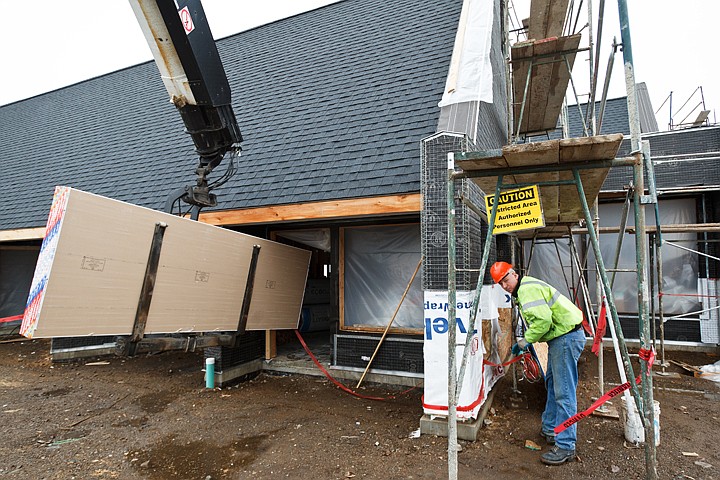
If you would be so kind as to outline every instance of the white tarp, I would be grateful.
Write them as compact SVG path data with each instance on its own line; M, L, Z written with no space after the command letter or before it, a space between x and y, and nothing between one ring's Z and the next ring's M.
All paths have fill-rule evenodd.
M491 48L491 38L494 14L494 0L464 0L462 11L456 36L454 49L443 96L438 106L442 107L453 104L477 101L492 103L493 99L492 79L493 75L490 58Z
M448 297L448 291L424 291L425 326L424 339L424 385L423 408L425 414L447 416L448 408ZM477 331L471 337L472 346L465 373L462 390L457 403L457 418L462 419L476 418L491 388L504 373L504 367L492 367L483 363L486 355L482 340L482 319L491 320L494 332L499 332L498 307L507 308L505 291L496 286L483 286L480 307L476 324ZM458 291L456 295L457 340L456 345L456 360L459 373L469 323L474 291ZM493 345L493 351L486 360L496 364L500 364L497 345ZM492 340L495 344L498 335L491 335Z
M720 382L720 361L713 364L704 365L700 367L702 372L702 377L711 381Z
M343 292L344 309L343 326L347 327L370 326L384 329L388 325L421 258L419 224L402 225L350 227L344 229L344 253ZM421 285L422 267L415 278L393 321L392 328L407 328L418 329L422 328L422 304L423 298Z
M329 228L320 228L318 229L312 229L294 230L280 231L276 232L277 235L318 249L329 253L331 249L331 237Z
M701 293L698 278L698 256L691 252L666 245L662 247L664 310L666 317L701 310L702 304L695 294ZM575 298L567 289L566 279L578 288L577 271L571 266L568 239L558 239L556 243L536 243L532 257L529 275L547 281L569 298ZM618 311L622 313L637 313L637 283L636 274L632 272L617 272L613 288L614 298ZM659 208L662 225L689 224L695 221L694 199L672 199L660 201ZM634 234L626 233L620 253L618 268L627 270L636 269L635 241ZM623 205L619 203L600 205L600 227L619 226ZM617 243L617 233L603 233L598 236L606 268L611 269ZM664 240L678 243L684 247L697 250L696 234L691 233L663 233ZM589 280L588 285L592 299L596 302L595 259L594 253L590 250L587 263ZM655 226L654 210L646 208L646 224ZM579 236L574 236L578 250L585 248ZM628 226L634 226L632 209L628 217ZM531 244L525 241L525 254L529 257ZM563 262L558 261L558 250ZM654 308L658 309L657 300Z
M691 252L665 244L662 248L663 274L663 307L666 320L672 316L702 310L702 303L696 295L698 291L698 256ZM689 224L696 222L695 199L669 199L659 201L660 225ZM613 292L618 312L637 313L637 281L635 273L617 272ZM626 234L622 246L618 268L623 269L636 269L635 243L634 234ZM619 225L623 204L602 204L599 213L601 227ZM618 234L600 234L600 246L607 268L612 268L611 261L614 257ZM684 247L697 250L696 233L662 233L663 240L677 243ZM646 225L655 225L655 216L652 208L646 208ZM628 226L634 226L633 213L630 209L628 217ZM590 282L591 295L595 295L596 282ZM591 251L588 265L594 265L594 256Z

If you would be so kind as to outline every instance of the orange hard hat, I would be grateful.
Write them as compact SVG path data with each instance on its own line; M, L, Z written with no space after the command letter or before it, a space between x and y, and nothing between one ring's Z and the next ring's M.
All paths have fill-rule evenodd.
M490 269L490 273L495 283L499 283L513 268L513 266L506 262L500 261L493 264Z

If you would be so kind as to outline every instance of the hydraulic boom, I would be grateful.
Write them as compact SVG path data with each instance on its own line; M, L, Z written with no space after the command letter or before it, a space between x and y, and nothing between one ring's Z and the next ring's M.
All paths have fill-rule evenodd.
M177 201L181 200L193 206L193 218L197 219L200 208L217 206L217 197L210 191L226 182L234 172L234 157L239 154L242 137L232 108L230 87L203 9L200 0L129 0L152 52L171 101L179 112L185 125L185 131L191 136L200 159L195 172L197 176L195 185L189 185L170 195L165 208L169 213ZM208 183L208 176L229 152L231 156L231 162L225 175L213 183Z

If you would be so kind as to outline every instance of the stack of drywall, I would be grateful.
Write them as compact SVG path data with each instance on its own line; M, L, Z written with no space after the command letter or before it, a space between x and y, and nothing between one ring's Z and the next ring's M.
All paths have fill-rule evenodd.
M132 332L155 226L159 221L167 225L162 242L155 286L147 319L146 333L232 331L237 329L254 245L261 246L247 324L249 330L297 328L311 252L65 187L57 187L21 330L22 334L29 337L104 335L126 335Z

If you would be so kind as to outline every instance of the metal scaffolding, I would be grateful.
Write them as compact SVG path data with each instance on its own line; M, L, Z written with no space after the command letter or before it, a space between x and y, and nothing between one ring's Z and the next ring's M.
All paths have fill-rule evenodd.
M456 353L456 292L455 213L456 205L455 180L469 177L487 193L494 192L494 199L499 199L501 191L537 185L546 215L544 228L535 230L531 238L555 238L572 234L571 226L584 221L611 320L611 326L627 379L645 431L646 479L658 479L657 465L652 370L654 354L649 315L651 301L650 286L653 282L648 280L648 246L644 205L654 205L656 221L659 222L653 168L647 142L640 142L640 127L633 66L632 49L626 0L618 0L632 149L629 157L615 158L620 142L610 136L593 136L509 146L500 149L475 152L451 152L448 156L447 185L448 237L448 367L448 450L449 478L457 477L457 400L463 386L457 380L463 378L471 343L469 338L475 330L478 306L498 212L498 201L493 202L487 217L488 227L467 337L458 343L466 345L458 368ZM523 135L554 128L561 110L555 91L566 91L558 86L569 80L578 99L571 78L571 59L580 50L590 51L591 92L586 115L582 115L584 135L595 135L594 98L597 80L597 54L593 63L592 6L588 5L590 46L586 49L579 48L574 36L552 38L552 16L556 7L567 12L567 1L560 0L554 4L548 0L543 10L545 23L538 32L539 41L533 39L514 45L512 51L513 91L518 102L509 109L510 140L515 143ZM626 345L612 291L612 284L600 248L598 234L589 204L594 203L609 170L614 167L633 167L632 204L633 208L640 340L640 374L636 377ZM663 245L658 222L653 244ZM653 261L661 255L654 248ZM483 210L474 205L470 211L477 212ZM550 82L556 90L545 87ZM649 195L644 184L647 177ZM601 0L601 20L604 4ZM613 271L617 270L617 259Z

